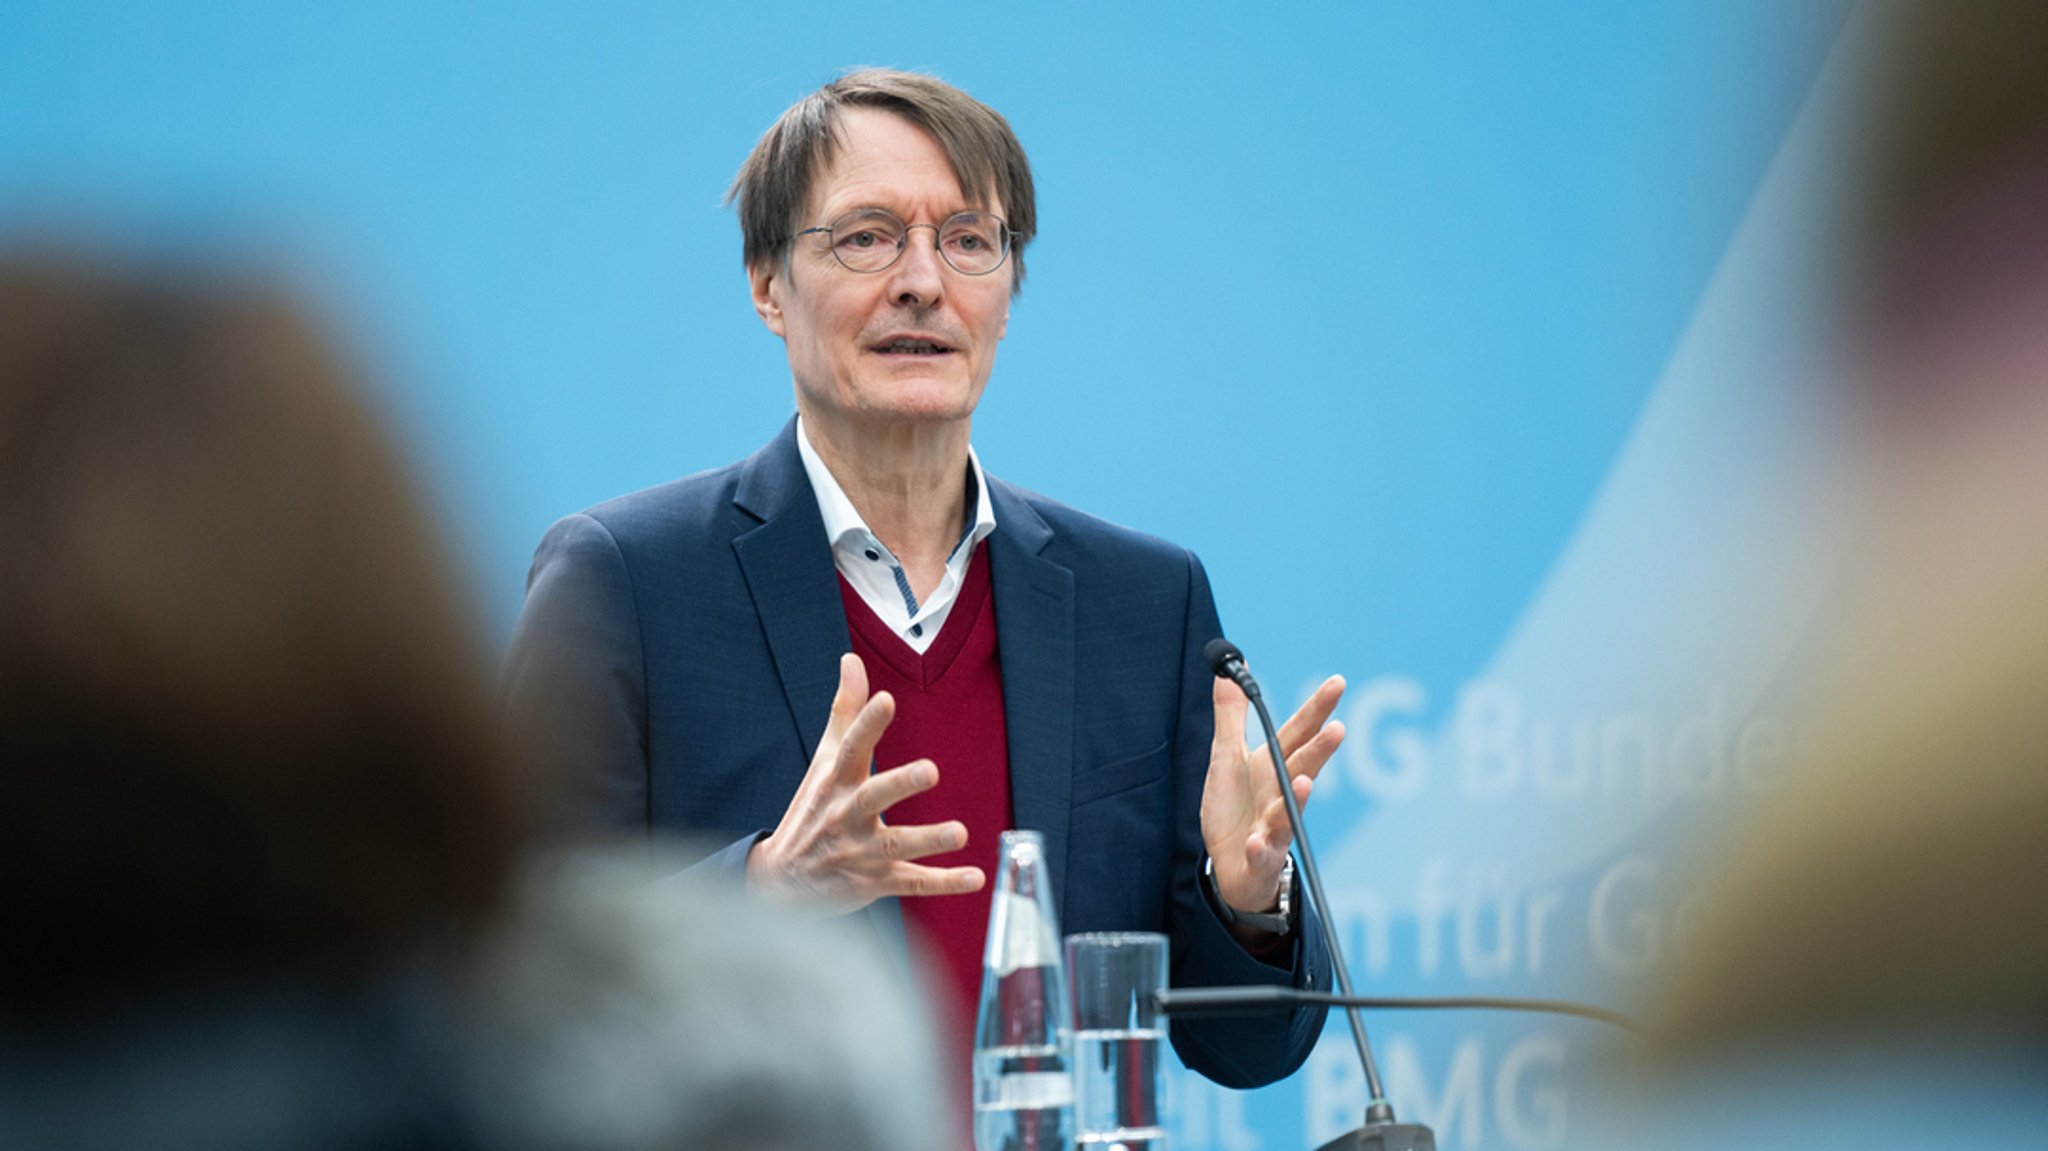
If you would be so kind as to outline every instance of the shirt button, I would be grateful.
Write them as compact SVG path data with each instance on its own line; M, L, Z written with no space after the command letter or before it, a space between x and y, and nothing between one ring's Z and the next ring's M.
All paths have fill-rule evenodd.
M871 548L865 550L864 554L867 559L871 561L878 561L880 558L879 552Z
M924 633L924 630L921 624L913 624L909 629L912 636L921 638Z

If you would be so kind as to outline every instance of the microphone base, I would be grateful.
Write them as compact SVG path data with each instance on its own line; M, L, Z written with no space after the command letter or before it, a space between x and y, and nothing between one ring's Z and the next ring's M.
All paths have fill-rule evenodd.
M1323 1145L1318 1151L1436 1151L1436 1141L1430 1128L1420 1124L1378 1123L1349 1132Z

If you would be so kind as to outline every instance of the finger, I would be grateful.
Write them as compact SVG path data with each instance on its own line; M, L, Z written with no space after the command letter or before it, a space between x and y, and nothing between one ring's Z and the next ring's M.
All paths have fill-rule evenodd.
M838 755L847 731L868 701L868 686L863 663L855 653L847 652L840 657L838 682L828 716L827 724L792 803L792 807L808 802L809 798L828 788L838 769Z
M845 735L836 752L833 774L836 781L846 787L857 787L871 773L874 751L881 737L893 719L894 709L893 697L884 690L869 697L846 730Z
M1241 689L1231 680L1216 676L1212 695L1212 705L1214 717L1214 735L1212 747L1212 760L1227 754L1233 756L1243 754L1244 730L1248 702Z
M839 662L839 678L829 716L826 738L842 735L868 700L868 688L864 665L856 653L849 652L842 655Z
M1340 701L1346 685L1342 677L1333 675L1324 681L1303 705L1280 726L1279 735L1284 754L1291 760L1296 750L1322 730Z
M1347 730L1339 720L1325 726L1300 748L1289 753L1286 763L1291 777L1298 779L1315 779L1327 764L1341 745Z
M1280 861L1276 856L1287 851L1293 837L1292 826L1287 814L1284 800L1276 795L1261 812L1251 839L1257 841L1260 847L1273 854L1271 861L1276 869ZM1248 842L1248 857L1252 848Z
M903 896L935 896L968 894L981 890L985 883L985 876L981 869L973 867L938 868L908 863L900 864L886 885L888 894Z
M1282 852L1287 851L1293 837L1293 823L1287 813L1284 800L1276 795L1266 806L1255 824L1251 837ZM1313 790L1313 779L1306 776L1295 776L1290 780L1297 810L1305 810Z
M893 861L909 861L956 850L966 845L967 835L966 827L956 820L941 824L886 827L880 837L884 856Z
M937 768L928 760L917 760L899 767L873 773L859 784L849 810L853 818L864 822L878 818L887 810L907 798L931 789L940 780Z

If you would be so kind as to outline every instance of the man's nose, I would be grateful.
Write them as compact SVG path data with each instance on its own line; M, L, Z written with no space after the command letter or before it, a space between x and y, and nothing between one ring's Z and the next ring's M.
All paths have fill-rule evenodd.
M899 303L929 305L938 299L943 289L944 271L938 249L938 229L931 225L912 225L906 229L905 248L899 259L891 269L893 294ZM930 232L929 243L918 235L919 231Z

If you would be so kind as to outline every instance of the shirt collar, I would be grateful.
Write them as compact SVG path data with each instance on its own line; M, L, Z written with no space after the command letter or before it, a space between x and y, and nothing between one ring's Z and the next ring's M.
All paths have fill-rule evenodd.
M809 441L803 420L800 415L797 420L797 444L801 460L817 501L828 539L835 548L843 546L851 539L862 543L879 541ZM975 514L954 547L954 556L971 549L995 530L996 524L985 475L974 448L968 447L968 469L974 488Z

